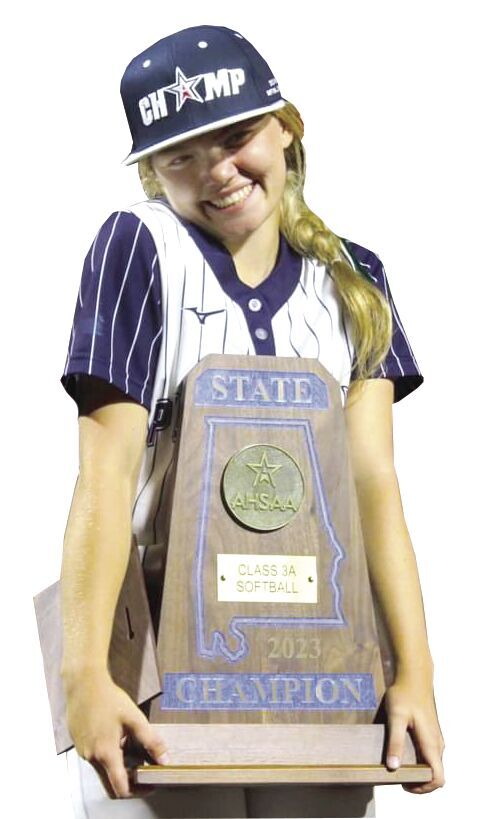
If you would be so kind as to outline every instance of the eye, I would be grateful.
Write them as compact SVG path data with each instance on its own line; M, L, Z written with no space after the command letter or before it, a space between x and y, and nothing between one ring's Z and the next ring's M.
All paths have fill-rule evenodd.
M177 167L181 167L188 162L191 158L191 154L181 154L170 158L167 163L167 167L171 167L173 168Z
M241 129L229 135L225 141L225 146L232 148L239 146L244 143L248 140L252 133L250 129Z

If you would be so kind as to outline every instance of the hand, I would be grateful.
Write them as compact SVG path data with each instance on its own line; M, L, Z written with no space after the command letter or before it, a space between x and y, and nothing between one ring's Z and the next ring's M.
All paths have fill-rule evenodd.
M127 771L124 764L123 748L128 738L136 740L147 752L157 764L167 764L168 757L165 745L150 724L145 716L123 689L117 686L106 672L93 671L84 673L73 681L64 680L67 697L67 710L69 730L78 753L95 767L110 794L119 797L126 797L131 795Z
M385 700L388 722L388 741L386 761L388 769L395 770L401 765L406 731L409 730L412 736L419 760L429 765L432 769L432 781L421 784L401 785L406 791L419 794L430 792L444 785L444 774L442 760L444 744L438 720L432 687L413 684L407 681L397 680L387 691Z

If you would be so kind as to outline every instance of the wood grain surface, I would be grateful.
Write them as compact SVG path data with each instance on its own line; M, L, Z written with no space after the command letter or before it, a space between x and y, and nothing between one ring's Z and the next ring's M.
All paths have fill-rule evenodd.
M380 765L384 762L386 729L384 725L350 725L338 724L332 725L242 724L192 725L172 723L162 723L154 726L167 746L172 765L245 766L264 765ZM407 733L402 759L403 764L413 765L417 762L415 750L411 738Z
M348 453L346 432L338 382L316 361L295 358L210 356L202 360L186 379L158 643L158 661L164 688L164 675L270 674L280 676L315 674L373 676L377 706L368 708L300 709L284 706L265 709L188 707L165 710L161 696L153 702L150 716L153 722L216 723L372 723L384 691L383 672L354 484ZM246 445L273 445L285 449L301 467L305 486L305 498L295 518L283 528L270 532L256 532L239 525L226 509L221 496L222 473L231 456ZM236 552L249 555L316 555L319 580L318 604L283 603L218 602L216 570L217 554ZM235 406L198 406L195 402L196 383L206 371L224 371L226 367L232 372L258 373L287 373L292 378L312 374L325 385L328 403L327 409L286 406ZM231 618L246 618L252 615L263 619L292 618L303 621L295 627L264 624L243 628L240 636L231 626ZM237 660L211 649L209 656L197 649L201 641L210 650L218 633L232 656L243 638L248 650ZM310 429L323 500L318 502L317 472L304 429ZM315 618L323 620L323 626L303 624ZM335 542L344 554L338 560ZM337 588L341 603L337 607Z
M175 786L196 785L276 785L307 784L338 785L366 784L375 785L428 782L431 778L431 772L428 766L403 766L396 772L389 771L383 766L330 766L242 768L226 767L213 769L205 767L191 768L173 768L146 766L135 769L134 780L137 785Z
M278 784L392 784L431 781L432 773L429 766L416 763L415 749L408 734L406 738L401 767L396 771L389 771L383 764L385 750L386 732L384 725L195 725L161 724L156 727L168 746L170 762L167 766L141 765L133 770L133 779L139 784L161 785L240 784L245 785Z

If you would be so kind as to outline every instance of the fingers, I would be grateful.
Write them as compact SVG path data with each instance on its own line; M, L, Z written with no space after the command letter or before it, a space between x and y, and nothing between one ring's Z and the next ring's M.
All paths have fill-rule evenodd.
M110 797L116 797L123 798L131 796L131 793L128 776L124 763L122 751L120 747L116 749L110 747L103 749L97 749L91 758L86 757L96 770L104 786Z
M427 793L443 786L445 782L442 758L444 749L444 742L441 733L437 735L423 730L416 726L414 733L414 738L420 760L424 762L430 766L432 770L432 777L431 781L426 783L413 785L403 785L403 788L409 792L418 794Z
M169 762L166 746L154 730L142 712L134 706L133 710L124 717L123 723L126 733L120 740L116 748L109 746L103 750L96 749L94 757L91 761L98 772L103 783L110 796L123 798L131 796L131 787L127 771L124 762L123 749L129 736L134 738L146 751L157 764L164 765Z
M422 727L417 723L413 732L414 743L417 751L418 760L429 765L432 770L432 777L431 781L424 783L401 785L406 791L417 794L428 793L444 785L444 772L442 760L444 745L442 737ZM386 758L386 765L391 770L397 770L400 766L402 759L406 734L408 727L408 721L406 716L391 712L388 719L389 735Z
M165 744L150 724L143 713L125 692L115 686L108 691L107 708L94 711L89 724L86 725L83 736L77 737L75 743L78 753L94 766L109 796L122 798L130 796L132 789L125 761L124 753L128 747L128 739L141 746L141 750L137 749L135 754L136 758L134 764L138 764L138 751L140 760L144 759L145 750L154 762L161 765L167 764L169 760Z
M167 765L170 761L166 746L162 739L155 731L142 712L138 708L134 713L128 716L128 719L125 724L129 731L157 764L162 765Z
M169 760L165 745L152 728L142 713L138 711L138 718L131 717L123 723L127 732L117 743L97 742L93 750L83 754L84 758L92 764L99 776L105 789L110 797L126 798L132 796L132 791L128 773L125 766L123 750L127 743L128 735L134 738L158 764L166 764Z
M428 763L432 769L432 779L428 782L422 784L408 785L404 784L402 785L403 789L411 793L420 794L430 793L436 789L443 787L445 783L443 767L441 761L438 761L434 764Z
M78 753L94 766L109 795L119 797L129 797L132 789L124 753L128 753L127 741L131 740L142 747L133 755L143 761L145 750L156 764L167 764L168 759L166 746L148 721L146 717L126 692L115 684L109 676L100 675L92 682L87 680L85 684L79 685L71 692L68 706L70 731Z
M386 765L389 770L396 770L400 767L403 755L406 731L407 731L408 721L406 717L392 712L388 718L388 740L386 758Z

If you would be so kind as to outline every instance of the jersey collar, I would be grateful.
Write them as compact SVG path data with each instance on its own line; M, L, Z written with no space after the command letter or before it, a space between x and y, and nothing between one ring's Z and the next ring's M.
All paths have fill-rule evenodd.
M232 300L242 305L253 297L258 298L267 305L271 317L286 303L299 283L302 267L303 257L289 245L282 233L280 235L279 250L275 265L268 277L256 287L251 287L242 282L238 277L233 258L227 248L204 230L193 223L179 216L170 206L166 199L161 198L161 203L168 208L185 228L190 236L197 246L211 268L222 288Z

